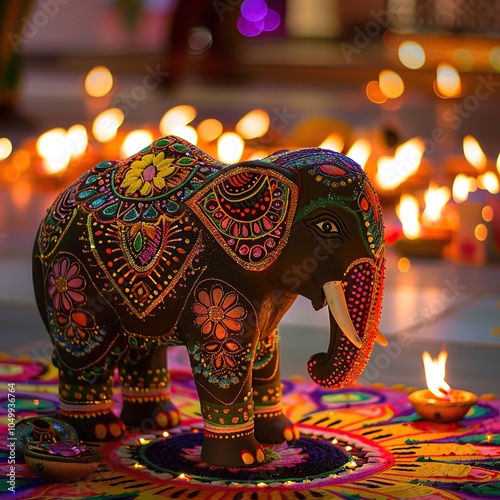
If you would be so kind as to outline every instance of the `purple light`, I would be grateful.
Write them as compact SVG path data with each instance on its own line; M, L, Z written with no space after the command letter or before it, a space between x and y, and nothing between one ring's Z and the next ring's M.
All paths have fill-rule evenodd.
M268 9L267 13L264 19L264 25L263 30L266 31L272 31L276 29L277 29L281 22L281 18L279 14L279 13L272 9Z
M245 0L241 6L241 13L244 18L250 21L254 21L255 22L263 20L268 12L268 6L264 0Z
M254 37L259 35L263 31L264 25L264 21L262 20L254 22L250 21L244 17L240 16L237 22L237 27L240 33L245 36L250 37Z

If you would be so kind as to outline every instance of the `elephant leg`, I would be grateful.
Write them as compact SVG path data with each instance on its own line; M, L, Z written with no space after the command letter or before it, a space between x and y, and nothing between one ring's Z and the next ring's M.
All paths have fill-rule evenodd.
M119 438L125 432L125 424L113 413L113 376L118 356L110 353L99 366L95 365L83 370L73 370L63 365L55 348L53 358L54 364L59 370L60 418L74 427L82 441L107 441Z
M299 438L299 433L292 423L282 412L282 403L281 399L282 393L280 374L279 345L279 337L276 329L272 334L261 340L258 346L253 368L253 389L255 420L255 436L260 443L273 444L285 441L292 441Z
M204 439L201 456L202 460L209 464L233 468L246 467L254 467L265 462L266 458L265 451L254 435L253 399L251 385L251 344L242 359L238 360L239 376L243 379L233 383L223 382L214 372L210 358L210 354L198 356L198 346L189 349L197 389L204 423ZM200 375L197 370L200 360L204 369Z
M120 416L125 425L130 428L140 428L146 431L165 429L178 425L180 421L180 416L178 410L171 401L170 379L167 364L166 347L161 347L152 352L141 350L129 350L126 356L119 362L119 372L123 404Z

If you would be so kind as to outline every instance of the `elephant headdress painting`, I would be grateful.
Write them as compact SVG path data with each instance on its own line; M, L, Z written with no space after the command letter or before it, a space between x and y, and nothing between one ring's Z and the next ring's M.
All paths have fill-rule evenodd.
M118 439L127 427L140 427L144 418L153 418L159 430L179 424L179 413L171 401L166 349L168 345L186 345L205 423L202 459L211 464L232 467L256 466L266 460L262 444L295 440L298 432L282 412L277 324L299 294L310 300L315 311L328 305L330 312L330 342L326 352L313 355L307 365L312 380L327 388L347 386L362 373L376 340L385 342L378 329L384 277L384 236L380 203L365 173L356 163L337 152L318 148L280 151L261 160L228 165L219 162L184 140L170 135L160 139L126 160L101 162L69 186L53 203L40 227L35 243L33 266L35 292L39 308L54 346L54 362L59 371L60 417L74 426L84 441ZM112 411L113 374L118 367L123 403L120 418Z

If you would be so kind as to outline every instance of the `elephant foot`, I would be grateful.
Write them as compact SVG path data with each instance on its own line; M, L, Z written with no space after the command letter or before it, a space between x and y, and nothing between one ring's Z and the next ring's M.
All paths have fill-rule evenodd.
M111 441L120 438L124 433L126 429L124 424L111 410L107 411L84 412L61 410L60 414L60 418L74 427L82 441Z
M300 435L298 430L290 420L280 412L278 415L264 412L260 412L256 408L255 419L255 437L260 443L269 444L278 444L285 441L289 442L299 439Z
M168 399L163 400L141 401L129 399L124 397L123 405L120 416L125 425L130 429L147 427L147 430L159 430L168 429L179 425L180 421L180 413L174 404ZM151 419L154 421L155 429L151 429Z
M201 459L208 464L232 468L241 468L256 467L262 464L266 461L266 455L263 446L257 441L253 435L237 437L233 434L227 435L228 439L221 435L215 438L207 437L207 432L205 435L201 455Z

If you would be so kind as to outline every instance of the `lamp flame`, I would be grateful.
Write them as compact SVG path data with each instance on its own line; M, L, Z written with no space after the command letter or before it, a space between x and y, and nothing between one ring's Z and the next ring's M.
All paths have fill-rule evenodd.
M425 148L423 141L419 137L414 137L397 147L394 156L381 156L377 161L377 167L376 180L378 185L383 189L389 190L394 189L400 185L418 171Z
M436 83L438 94L441 97L449 98L454 97L458 97L461 93L462 88L460 76L457 70L452 65L445 63L440 63L437 68Z
M435 223L439 221L442 215L442 211L451 196L450 189L445 186L439 187L432 182L424 195L425 207L423 214L423 220L427 223Z
M236 125L235 130L239 134L245 139L252 139L260 137L266 134L269 129L270 123L270 118L267 112L261 109L254 109L241 118Z
M368 159L372 151L372 147L370 143L367 139L360 138L353 143L346 155L351 158L357 163L364 169Z
M472 135L466 135L463 140L463 148L464 154L468 162L480 171L484 170L487 164L487 160L486 156L478 142Z
M406 238L411 239L415 239L419 237L421 233L421 229L419 221L419 206L418 201L413 195L403 194L400 199L400 203L396 208L397 215L401 222L403 232Z
M322 148L329 149L333 151L340 152L343 150L345 142L343 137L339 133L333 132L321 143L319 147Z
M445 350L441 351L436 359L432 358L428 351L426 351L422 354L422 358L424 365L425 375L428 388L432 394L436 396L437 398L450 400L451 388L444 379L445 377L445 368L448 354Z
M195 108L189 105L178 105L168 110L162 117L160 121L159 128L161 134L165 136L173 134L175 130L185 126L191 122L197 115Z
M221 135L218 139L217 144L217 152L219 160L225 163L231 164L237 162L241 159L244 149L244 141L237 133L233 132L226 132Z

